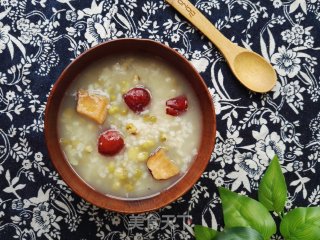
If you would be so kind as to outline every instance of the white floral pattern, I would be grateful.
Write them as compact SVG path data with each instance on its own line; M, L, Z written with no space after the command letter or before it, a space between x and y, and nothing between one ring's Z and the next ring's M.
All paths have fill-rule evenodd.
M262 95L249 92L235 80L221 55L214 46L162 0L98 0L82 1L60 0L0 0L0 184L1 188L0 203L0 239L83 239L119 239L123 240L158 239L194 239L192 229L195 223L219 229L223 226L221 207L216 187L224 186L240 193L255 196L259 181L274 154L278 154L289 186L286 206L288 210L298 206L316 206L320 204L320 186L319 181L320 163L320 71L318 66L320 21L320 2L313 0L274 0L256 1L248 0L192 1L228 38L242 46L262 54L274 67L278 74L278 82L270 93ZM43 121L46 100L53 84L64 67L85 50L102 42L122 37L148 38L165 43L184 55L204 77L216 108L217 120L217 132L216 147L209 164L202 177L186 195L170 205L156 212L140 215L146 219L170 215L191 215L188 219L177 218L167 223L156 221L151 224L145 221L142 229L132 229L128 227L131 215L124 215L102 210L82 200L69 189L54 170L44 144ZM278 234L271 239L281 239Z

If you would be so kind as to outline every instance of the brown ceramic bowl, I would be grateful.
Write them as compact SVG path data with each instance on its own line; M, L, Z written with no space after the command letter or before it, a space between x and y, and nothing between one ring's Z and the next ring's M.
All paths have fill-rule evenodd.
M208 163L214 147L216 132L216 121L214 108L211 97L203 80L193 66L182 56L174 50L160 43L154 41L141 39L120 39L101 44L90 49L75 59L62 73L53 87L47 103L45 114L45 137L48 150L53 164L63 179L73 190L77 194L87 201L99 207L106 209L124 213L137 213L150 211L158 209L172 202L184 194L195 184L202 174ZM109 55L121 53L132 52L132 51L145 52L162 58L168 63L173 66L184 75L186 80L191 84L199 100L202 114L202 138L199 149L198 154L187 172L176 184L154 196L138 200L122 199L105 195L95 190L80 178L70 165L67 160L60 146L57 128L58 116L58 110L66 90L71 83L84 68L93 62Z

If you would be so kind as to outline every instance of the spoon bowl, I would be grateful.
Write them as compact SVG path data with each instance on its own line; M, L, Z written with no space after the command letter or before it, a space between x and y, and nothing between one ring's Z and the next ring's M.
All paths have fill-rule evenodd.
M276 83L277 77L276 73L271 64L258 54L238 46L229 40L216 28L212 24L200 11L187 0L165 0L170 4L204 34L222 53L235 76L244 86L253 91L263 93L270 91Z
M275 71L272 67L264 58L257 54L253 52L249 51L245 51L238 54L235 58L233 64L233 72L237 78L241 81L242 84L253 91L258 92L266 92L271 90L275 84L277 77Z

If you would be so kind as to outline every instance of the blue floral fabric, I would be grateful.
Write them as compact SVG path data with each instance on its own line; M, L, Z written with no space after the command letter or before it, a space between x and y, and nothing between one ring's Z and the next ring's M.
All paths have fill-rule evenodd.
M320 200L320 98L320 71L318 60L320 56L320 0L266 0L262 1L246 0L193 0L192 3L210 19L222 33L234 42L259 53L272 63L278 74L278 82L271 92L262 95L249 92L235 79L223 58L214 46L183 18L161 0L0 0L0 225L0 239L83 239L123 239L127 240L158 239L194 239L192 228L196 223L219 229L223 227L220 199L217 193L217 187L224 186L239 193L256 196L259 180L274 154L278 154L289 187L286 210L299 206L317 206ZM153 39L166 44L180 52L194 65L204 78L214 101L217 117L217 130L216 147L206 171L189 192L172 204L156 212L139 215L123 215L100 209L79 198L66 186L52 166L44 143L43 118L46 101L51 88L62 71L74 58L92 46L113 39L126 37ZM140 226L129 227L133 220L140 219ZM278 234L271 239L281 239Z

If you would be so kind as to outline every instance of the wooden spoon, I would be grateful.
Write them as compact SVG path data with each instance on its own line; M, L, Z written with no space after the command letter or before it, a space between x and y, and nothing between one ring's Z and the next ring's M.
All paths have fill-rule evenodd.
M217 29L211 23L200 11L187 0L165 0L186 18L214 43L224 56L233 73L244 86L253 91L263 93L270 91L276 83L277 77L276 73L271 64L258 54L241 47L233 43L229 40Z

